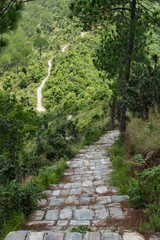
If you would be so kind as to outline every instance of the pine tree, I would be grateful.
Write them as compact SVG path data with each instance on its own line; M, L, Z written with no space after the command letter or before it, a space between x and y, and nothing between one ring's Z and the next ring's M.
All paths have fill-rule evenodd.
M0 51L3 50L1 49L7 45L7 43L6 39L3 38L3 35L8 32L15 29L17 26L17 24L21 16L21 12L23 9L25 1L26 2L32 1L30 0L1 0L0 3L0 37L1 35L0 44Z
M117 90L116 94L118 95L119 101L119 111L120 131L122 136L126 129L126 113L127 109L126 98L127 94L126 93L130 85L130 81L134 63L136 62L137 51L143 55L146 33L149 29L149 26L153 23L155 23L154 6L154 1L159 5L158 1L129 0L131 1L123 0L107 0L109 1L101 0L93 0L89 1L85 0L79 0L77 1L72 1L71 6L72 13L80 18L80 19L84 24L84 28L90 29L94 26L100 26L106 29L106 25L108 25L110 29L105 36L98 54L98 63L95 57L95 64L108 73L115 77L117 81L116 86ZM109 52L110 54L110 58L107 58Z

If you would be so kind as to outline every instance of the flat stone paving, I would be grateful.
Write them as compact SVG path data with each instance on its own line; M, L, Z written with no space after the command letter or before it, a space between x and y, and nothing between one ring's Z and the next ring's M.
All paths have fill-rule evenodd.
M116 232L112 232L107 230L106 231L88 232L84 234L79 233L75 232L68 232L70 231L64 232L54 232L50 231L36 232L28 232L24 231L10 232L10 234L4 239L7 240L145 240L145 238L141 235L137 233L125 233L122 235ZM154 239L158 239L160 238L156 238Z
M106 230L87 233L86 234L74 233L69 230L76 226L82 226L107 228L107 221L114 220L121 220L125 219L125 213L121 206L121 202L129 198L127 195L118 195L118 189L110 186L109 181L110 175L112 171L112 165L108 155L107 149L111 146L120 133L117 131L112 131L103 136L96 142L82 149L72 160L67 162L69 169L64 173L64 177L60 184L50 185L48 189L44 193L47 199L42 199L39 205L39 209L32 214L27 224L27 229L40 229L40 232L24 231L11 232L4 240L71 240L140 240L144 240L144 237L136 233L124 233L123 236L115 232Z

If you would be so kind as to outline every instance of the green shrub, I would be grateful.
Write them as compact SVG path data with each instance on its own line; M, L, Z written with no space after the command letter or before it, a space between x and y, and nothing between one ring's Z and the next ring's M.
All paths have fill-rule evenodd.
M146 215L147 213L148 218L148 222L144 224L143 228L145 229L143 230L150 230L150 229L155 232L159 232L160 230L160 207L159 207L155 204L151 204L149 205L148 205L145 211Z
M91 228L90 228L87 226L77 226L79 227L74 227L72 230L72 232L76 232L80 233L85 234L88 232L91 232L92 231Z
M151 204L156 204L157 206L158 207L160 203L160 193L159 189L160 181L160 165L156 166L154 166L154 167L150 169L146 169L141 172L142 173L137 173L137 178L133 179L131 184L128 190L128 193L135 207L136 206L138 208L142 208L146 207Z
M111 178L112 184L117 186L120 188L121 192L129 195L131 203L132 203L133 207L143 209L146 214L147 218L146 222L140 226L140 231L160 231L160 193L159 189L160 183L160 165L154 166L154 167L142 170L142 166L144 165L144 159L141 154L137 154L132 158L132 162L130 161L126 161L126 144L128 148L128 144L120 142L118 139L113 145L110 150L110 155L114 168L114 170ZM131 169L133 170L135 166L135 161L139 167L140 166L141 171L136 171L131 173ZM133 169L131 167L134 162ZM131 174L135 176L131 178Z
M62 176L64 171L66 167L67 166L65 161L63 160L61 160L57 162L52 166L45 167L40 170L38 175L34 180L37 185L43 190L50 184L54 184L58 182L58 181L61 177Z
M132 160L138 164L138 165L143 166L145 162L144 160L144 156L143 158L142 154L137 154L133 156Z
M5 219L12 215L15 212L20 210L26 215L27 215L33 210L37 207L38 201L38 200L40 197L40 190L36 185L32 184L26 185L28 186L23 186L15 181L11 181L9 184L0 186L0 216Z

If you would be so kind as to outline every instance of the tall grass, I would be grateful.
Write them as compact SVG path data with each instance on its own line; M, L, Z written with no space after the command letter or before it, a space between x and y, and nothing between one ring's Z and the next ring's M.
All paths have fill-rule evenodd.
M62 176L67 166L66 162L63 160L59 160L61 161L57 161L54 165L45 167L41 169L40 168L39 174L35 177L34 182L42 189L40 190L45 190L48 185L51 184L56 184L58 181Z
M114 170L111 177L111 184L118 187L123 194L127 194L126 193L128 187L129 177L129 172L130 164L128 160L127 162L127 152L124 143L123 143L119 140L117 140L111 148L110 151L110 156L114 169Z
M148 121L143 121L142 119L134 118L128 125L127 130L127 134L129 137L130 143L135 153L138 153L145 154L150 151L154 149L160 150L160 115L158 114L153 114L153 113L149 115L149 117Z

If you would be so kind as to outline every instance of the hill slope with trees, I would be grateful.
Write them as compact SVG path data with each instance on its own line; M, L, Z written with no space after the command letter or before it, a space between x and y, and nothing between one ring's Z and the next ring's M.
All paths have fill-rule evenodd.
M22 224L29 213L36 207L41 190L48 184L57 181L64 169L66 159L70 158L83 146L96 139L111 127L119 126L123 137L124 145L116 145L112 152L115 158L121 159L125 156L118 157L126 147L131 160L124 163L131 169L126 171L127 177L131 179L127 193L129 193L135 205L146 210L147 216L151 215L148 221L146 229L160 231L157 223L159 219L159 197L157 190L159 183L159 160L160 155L159 132L159 108L160 98L159 89L160 85L159 58L160 53L159 40L159 27L160 5L158 1L141 1L137 0L125 1L86 1L46 0L26 1L25 8L22 1L16 0L4 17L4 12L7 1L0 8L0 32L2 36L0 43L0 130L0 216L1 220L0 225L2 236ZM47 111L40 113L36 112L37 100L37 89L47 74L47 61L53 58L50 76L43 89L43 105ZM152 188L152 196L147 201L148 190L142 188L142 182L149 183L150 178L154 184ZM153 151L157 152L150 159L154 164L146 162L148 152ZM122 176L121 162L117 164L120 174L114 177ZM134 176L129 176L134 168ZM14 19L12 25L10 16ZM137 202L144 202L143 206ZM121 183L120 178L116 181Z

